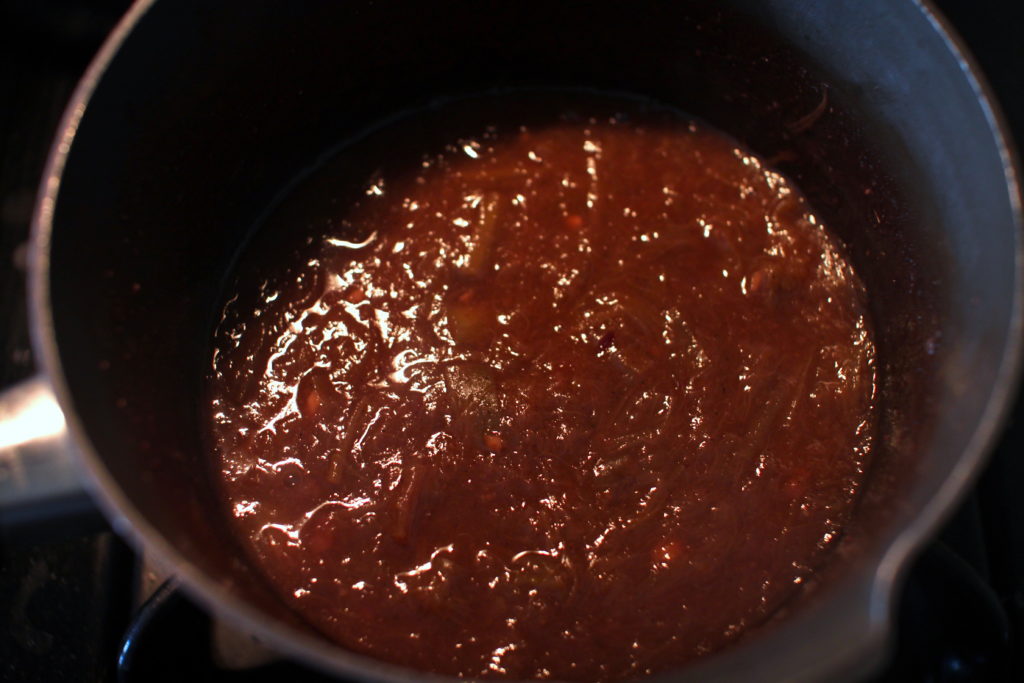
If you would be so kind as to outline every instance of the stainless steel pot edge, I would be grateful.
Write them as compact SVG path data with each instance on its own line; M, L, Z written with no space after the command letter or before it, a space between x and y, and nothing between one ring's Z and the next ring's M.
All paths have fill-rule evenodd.
M1008 419L1015 397L1021 386L1021 374L1024 349L1024 195L1020 184L1021 174L1020 158L1004 115L992 90L978 64L963 40L931 0L912 0L945 42L975 94L999 148L1007 191L1012 207L1015 242L1015 271L1012 312L1006 343L1002 353L999 376L990 393L983 415L954 471L929 502L891 542L880 561L876 575L878 585L888 584L888 593L898 586L909 560L952 512L979 475L989 451Z
M416 680L451 681L446 677L421 675L348 652L269 619L230 594L188 562L143 519L117 487L95 453L76 414L62 372L49 305L49 250L53 215L62 172L84 111L100 79L132 29L154 4L156 0L137 0L103 45L76 88L64 114L42 178L31 230L29 290L32 344L42 372L51 385L66 418L74 455L89 490L117 532L180 577L185 590L197 601L263 639L287 650L283 653L310 660L327 671L342 667L369 680L404 682ZM912 0L946 42L977 95L999 145L1013 209L1016 235L1016 276L1011 333L1000 362L1001 374L991 393L983 416L956 470L926 507L892 540L878 564L871 592L871 610L881 618L888 617L892 596L909 559L945 517L977 475L985 455L1005 421L1019 381L1024 310L1024 258L1022 254L1022 209L1019 162L1011 144L1009 130L988 86L960 38L928 0Z

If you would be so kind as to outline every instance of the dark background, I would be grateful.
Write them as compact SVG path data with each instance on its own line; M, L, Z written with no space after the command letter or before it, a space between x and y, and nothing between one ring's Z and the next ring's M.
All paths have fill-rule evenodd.
M1024 609L1024 420L1024 406L1018 401L1005 434L974 491L912 569L900 608L899 631L893 663L878 679L888 681L1024 681ZM108 32L130 3L120 0L0 0L0 388L30 375L33 367L25 325L23 250L36 190L55 127L77 80ZM116 681L119 644L132 619L139 570L131 552L104 527L70 529L60 540L0 537L0 681ZM1015 136L1024 141L1024 13L1018 0L936 0L964 39L985 72ZM156 662L144 677L122 674L123 680L153 680L158 670L163 680L224 680L238 676L195 669L205 647L203 619L179 599L168 609L169 637L150 637L165 647L145 651Z

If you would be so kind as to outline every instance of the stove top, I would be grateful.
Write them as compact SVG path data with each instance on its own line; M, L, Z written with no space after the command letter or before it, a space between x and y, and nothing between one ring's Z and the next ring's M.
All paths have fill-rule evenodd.
M155 575L104 524L57 538L0 537L0 681L265 681L288 677L318 681L317 674L275 657L244 636L210 620L161 577ZM912 567L899 608L897 643L891 663L875 680L882 682L999 681L1024 679L1024 498L1017 490L1024 481L1024 405L1019 399L1005 433L975 490ZM125 0L4 0L0 5L0 321L0 388L31 375L33 362L27 339L24 281L24 248L34 197L52 135L76 82L106 35L130 3ZM1024 69L1024 43L1018 39L1024 24L1020 10L1011 15L975 0L937 0L981 63L1017 137L1024 141L1024 91L1019 87Z

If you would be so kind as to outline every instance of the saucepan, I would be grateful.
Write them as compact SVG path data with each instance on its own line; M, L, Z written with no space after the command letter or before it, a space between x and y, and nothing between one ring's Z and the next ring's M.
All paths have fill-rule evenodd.
M1012 146L981 77L949 28L927 2L911 0L745 0L608 3L564 2L391 2L139 0L109 38L75 92L57 135L39 195L30 247L31 329L40 375L3 396L0 483L7 522L75 512L84 489L105 512L113 526L175 574L193 598L281 653L350 679L417 681L421 675L362 657L326 641L289 613L244 560L218 512L207 455L199 443L200 388L221 284L248 231L287 183L345 140L387 116L446 97L510 86L572 86L631 92L667 102L730 133L792 178L845 244L869 291L879 353L880 431L874 461L853 522L819 577L784 609L729 648L669 676L683 680L844 680L863 676L885 658L894 599L906 564L976 476L1015 391L1021 340L1021 202Z

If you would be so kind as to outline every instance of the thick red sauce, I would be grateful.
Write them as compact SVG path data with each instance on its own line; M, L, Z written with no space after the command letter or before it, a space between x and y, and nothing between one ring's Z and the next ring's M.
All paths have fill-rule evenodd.
M242 544L286 601L312 625L352 650L415 668L465 676L591 680L628 678L666 669L722 647L775 611L820 564L850 516L872 442L874 387L873 343L861 285L835 241L791 184L721 132L666 112L618 102L623 116L595 104L595 116L523 117L513 125L482 125L430 152L387 163L352 189L352 176L376 154L394 155L446 115L435 111L428 126L414 117L384 130L312 176L273 214L264 232L297 240L298 246L251 249L242 264L217 334L210 387L209 424L221 486Z

